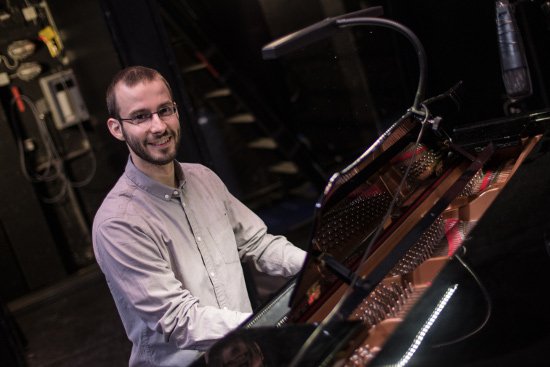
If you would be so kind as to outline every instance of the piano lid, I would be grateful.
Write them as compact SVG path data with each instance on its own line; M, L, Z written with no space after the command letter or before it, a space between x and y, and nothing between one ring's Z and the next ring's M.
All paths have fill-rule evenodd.
M388 161L399 151L403 150L414 138L418 130L418 121L407 115L393 125L368 149L356 160L342 171L333 175L315 206L312 237L309 242L308 257L297 279L297 283L290 303L294 305L305 300L310 303L316 300L316 291L322 292L321 285L318 285L318 279L323 278L336 280L331 274L327 274L328 269L319 265L318 258L321 254L328 254L338 262L343 263L360 245L364 245L365 240L378 224L382 217L391 199L391 194L384 188L380 188L380 182L373 182L368 179L385 166ZM356 219L359 215L369 222L360 223Z

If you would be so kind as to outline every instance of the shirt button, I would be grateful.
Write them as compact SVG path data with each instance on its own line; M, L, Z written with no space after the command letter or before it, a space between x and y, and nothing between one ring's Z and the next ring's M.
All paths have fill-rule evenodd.
M197 236L196 239L199 243L201 241L201 237L199 236Z
M175 195L179 195L179 191L176 190L172 193Z
M170 195L166 194L165 196L164 194L164 198L167 200L171 199L170 198Z
M228 308L224 306L223 309L223 310L227 310Z
M211 277L215 277L215 273L212 272L210 273Z

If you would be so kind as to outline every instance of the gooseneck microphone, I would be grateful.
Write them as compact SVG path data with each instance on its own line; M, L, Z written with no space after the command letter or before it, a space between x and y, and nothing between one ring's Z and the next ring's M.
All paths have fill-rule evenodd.
M513 14L514 10L508 0L497 0L495 5L496 7L496 20L500 61L503 80L507 96L513 101L516 101L527 97L532 94L532 85L528 66L520 33Z

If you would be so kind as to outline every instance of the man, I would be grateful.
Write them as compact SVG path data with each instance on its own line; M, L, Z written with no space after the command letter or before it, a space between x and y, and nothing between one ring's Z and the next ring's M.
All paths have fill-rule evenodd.
M226 187L212 171L202 165L179 163L175 159L180 137L179 115L168 83L156 70L137 66L124 69L115 76L107 91L108 129L115 138L126 143L129 150L129 157L124 173L105 199L94 218L93 241L96 259L105 276L128 336L133 345L129 366L186 366L224 334L236 327L252 313L240 261L250 261L262 272L290 277L299 271L305 258L305 252L292 245L283 237L268 234L264 223L228 192Z

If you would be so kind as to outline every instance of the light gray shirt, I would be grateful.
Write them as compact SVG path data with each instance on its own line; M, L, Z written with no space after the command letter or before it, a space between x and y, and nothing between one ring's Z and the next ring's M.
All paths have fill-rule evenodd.
M129 366L184 366L190 363L203 351L247 318L252 312L240 261L252 261L258 270L273 275L292 276L298 272L305 260L305 252L289 243L284 237L270 235L261 219L230 194L220 179L210 170L202 165L175 163L176 174L179 184L177 188L168 187L150 178L137 169L129 159L124 173L107 196L95 216L93 226L93 244L97 261L105 276L127 334L133 345Z

